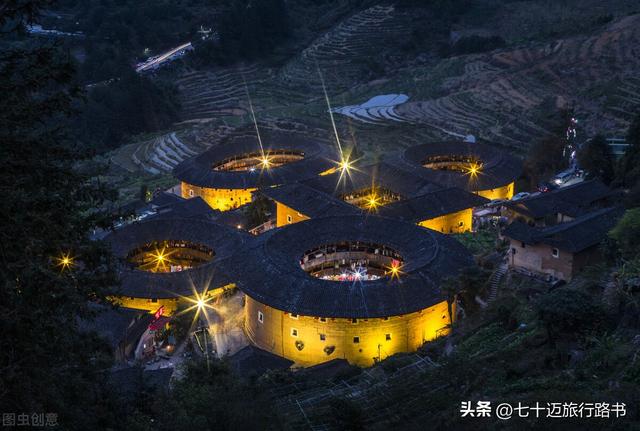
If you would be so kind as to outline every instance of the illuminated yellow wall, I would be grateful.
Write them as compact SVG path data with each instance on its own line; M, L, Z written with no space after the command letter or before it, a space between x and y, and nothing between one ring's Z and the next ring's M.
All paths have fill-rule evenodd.
M122 307L147 311L153 313L158 310L161 306L164 306L164 315L172 315L178 308L181 297L167 298L159 298L155 299L134 297L122 296L111 296L107 298L113 303ZM215 297L231 289L235 289L235 284L230 284L225 286L213 289L207 291L206 297ZM190 297L191 301L192 302L196 300L195 295Z
M513 197L514 193L514 182L498 188L493 189L481 190L477 192L478 195L486 198L491 200L498 199L504 199L509 200Z
M167 315L173 314L178 308L178 298L158 298L155 302L151 299L147 298L140 298L120 296L113 296L108 298L113 303L122 307L146 311L153 313L158 310L162 306L164 306L164 314Z
M293 209L282 204L276 201L276 227L284 226L306 220L310 218Z
M339 358L345 358L351 363L360 366L371 366L378 358L382 359L396 353L414 351L427 341L448 334L449 319L446 301L418 312L400 316L391 316L386 320L381 318L367 319L357 319L357 323L352 323L352 319L336 318L326 318L324 322L317 317L299 316L295 319L289 314L262 304L247 296L245 307L245 332L250 340L258 347L294 361L298 366L309 366ZM327 354L324 349L330 346L335 346L332 354ZM297 341L302 342L304 346L300 351L296 346ZM297 329L297 336L292 335L292 329ZM262 313L262 322L259 321L258 312ZM354 343L354 337L359 337L359 343ZM321 340L321 333L325 339Z
M431 219L420 222L419 225L445 234L454 233L461 233L471 231L473 218L472 215L472 207L458 212L448 214Z
M184 182L181 182L181 196L186 199L198 196L204 200L214 209L225 211L250 203L252 199L252 192L256 190L255 188L241 189L217 189L194 186Z

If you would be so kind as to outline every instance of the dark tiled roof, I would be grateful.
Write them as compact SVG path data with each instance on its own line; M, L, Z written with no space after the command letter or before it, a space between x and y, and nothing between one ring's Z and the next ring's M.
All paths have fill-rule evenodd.
M248 345L237 352L229 358L230 366L238 375L245 376L250 373L254 373L261 375L270 370L284 370L289 369L295 362L290 360L266 351L258 348L252 345Z
M156 207L164 207L170 205L172 205L185 200L185 199L173 193L165 192L167 191L163 191L154 196L153 198L149 203Z
M375 216L343 216L312 219L266 232L247 245L247 249L229 259L230 266L243 269L237 273L237 286L255 300L281 310L308 316L361 318L393 316L418 311L444 300L439 286L445 277L454 276L460 269L473 265L473 259L469 251L453 238L406 222ZM338 242L346 240L376 243L391 247L401 254L404 262L400 279L385 277L377 280L360 283L326 281L310 276L300 267L300 261L306 251L325 244Z
M332 195L340 195L368 188L373 186L385 188L406 198L412 197L442 188L443 187L392 164L383 162L355 168L348 175L344 175L339 182L340 172L329 175L314 177L304 182L309 186Z
M151 323L152 315L144 311L122 308L115 308L110 305L103 305L91 303L90 308L95 311L95 316L91 319L79 321L79 326L82 331L90 332L94 331L110 345L112 349L117 348L122 342L126 343L130 340L135 340L136 335L139 339L143 331L139 333L134 327L137 321L143 321L143 326Z
M450 188L444 189L419 179L418 181L424 187L416 187L411 191L431 190L423 194L386 204L378 209L379 215L413 222L417 222L485 204L489 200L457 188ZM311 218L344 215L355 215L365 212L359 208L347 203L340 198L338 193L334 194L325 193L328 187L323 184L317 190L312 185L318 186L319 182L324 182L326 177L321 177L321 181L314 180L284 185L279 187L265 189L261 192L270 198L287 206ZM355 187L348 190L350 191L362 189L363 187ZM336 178L331 178L328 184L332 183ZM363 184L371 184L367 182Z
M250 239L250 235L235 229L214 222L197 219L168 219L158 218L133 224L117 230L108 235L105 239L111 246L114 254L121 261L120 270L121 285L118 294L125 296L144 298L171 298L184 295L192 295L194 286L199 289L219 287L233 282L233 277L224 270L224 261ZM215 254L211 261L185 271L169 273L154 273L131 268L125 261L129 251L146 243L165 240L183 240L204 245L212 249Z
M491 189L507 185L517 179L522 174L522 161L503 150L486 144L462 142L458 141L448 141L446 142L432 142L411 147L407 149L394 159L395 163L415 174L446 187L457 187L473 191ZM429 157L445 155L466 155L478 157L482 164L482 170L475 181L471 182L469 176L461 172L423 168L423 162Z
M380 215L388 217L395 218L416 223L425 220L486 204L489 200L472 193L470 193L458 188L448 188L435 191L419 196L410 199L397 201L381 207L378 211Z
M611 190L601 182L597 180L591 180L578 183L516 201L506 202L504 205L513 211L534 218L541 218L559 213L565 214L569 216L576 217L589 211L595 202L606 199L611 194Z
M264 195L293 209L311 218L342 215L355 215L361 213L360 209L347 203L340 199L333 196L312 188L302 183L294 183L272 188L268 188L261 190Z
M522 222L516 221L507 226L503 232L503 236L531 244L543 243L574 254L600 243L615 225L624 211L620 208L603 208L583 215L571 221L544 228L532 227Z
M233 172L212 170L215 164L233 156L260 151L259 143L256 136L241 136L211 147L203 153L180 163L174 170L174 176L181 181L200 187L238 189L264 187L296 181L314 176L335 166L332 160L337 158L334 154L333 147L329 144L305 135L279 132L266 132L261 134L262 142L264 150L291 150L304 152L304 159L275 168L262 171L257 170L253 172L247 171Z
M211 208L200 196L188 199L182 199L156 209L157 214L151 217L156 218L173 218L171 219L182 218L186 219L189 218L212 218L220 214L220 212Z

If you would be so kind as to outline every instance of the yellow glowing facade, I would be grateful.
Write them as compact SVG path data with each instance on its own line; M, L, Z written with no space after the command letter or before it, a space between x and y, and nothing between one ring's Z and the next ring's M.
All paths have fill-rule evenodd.
M193 303L198 299L195 291L192 295L183 297L177 296L169 298L148 298L124 296L111 296L107 299L114 304L122 307L145 311L152 313L156 312L160 307L164 306L164 315L172 315L178 310L181 300L185 300ZM218 288L207 290L207 297L211 298L219 295L227 291L236 287L234 283Z
M200 197L214 209L221 211L226 211L237 208L243 205L250 203L252 199L252 194L257 188L237 189L216 189L196 186L183 182L181 184L181 196L186 199L196 197Z
M170 315L177 311L179 299L177 298L142 298L119 296L112 296L108 298L113 304L122 307L145 311L152 313L156 312L159 308L164 306L164 315Z
M299 366L310 366L341 357L358 366L371 366L377 361L397 353L414 351L426 342L448 334L450 323L447 302L445 301L414 313L386 318L353 319L341 318L327 318L292 315L261 303L247 296L245 307L245 332L249 339L258 347L294 361ZM453 314L455 317L455 304L453 304Z
M471 231L473 222L473 208L468 208L463 210L419 222L418 225L446 234L455 233L462 233ZM280 227L310 219L311 218L287 206L276 201L276 227Z
M278 202L276 202L276 227L280 227L288 225L309 219L310 217L300 213L294 209L293 209Z
M472 230L473 216L473 211L471 207L463 210L419 222L417 225L430 229L446 234L455 233L464 233Z
M482 197L486 198L490 200L500 199L509 200L513 197L514 193L514 181L504 186L493 189L481 190L477 191L477 194Z

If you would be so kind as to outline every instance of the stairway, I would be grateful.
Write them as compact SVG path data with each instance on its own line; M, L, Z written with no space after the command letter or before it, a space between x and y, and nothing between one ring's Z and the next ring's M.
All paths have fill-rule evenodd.
M503 277L506 273L508 269L508 266L506 262L502 262L491 275L489 279L490 292L486 303L490 303L496 299L500 283Z

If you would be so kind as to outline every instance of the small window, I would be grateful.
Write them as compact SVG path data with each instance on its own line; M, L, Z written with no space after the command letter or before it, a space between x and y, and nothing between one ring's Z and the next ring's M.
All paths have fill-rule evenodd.
M293 337L297 337L298 335L298 330L295 328L291 328L291 336Z
M385 321L388 321L389 319L389 317L383 317L384 322Z
M299 314L294 314L292 313L289 315L291 319L293 319L297 320L299 316L297 315Z
M261 323L265 322L264 321L264 316L262 312L260 311L258 311L258 321Z
M385 334L385 337L386 341L390 341L391 339L391 334Z
M195 196L194 195L194 193L193 189L189 189L188 191L188 195L191 197Z
M286 220L287 218L287 223L292 223L292 217L291 215L287 215Z
M521 248L525 248L526 246L524 242L521 242Z
M353 343L357 343L356 344L360 342L360 337L358 336L354 336L353 339Z
M463 227L464 225L464 221L460 221L458 224L459 227Z
M319 333L320 339L321 341L325 341L326 339L326 335L321 333L320 335Z
M560 257L559 256L559 249L555 248L553 248L552 251L552 256L556 258Z
M158 299L156 298L152 298L151 301L153 303L157 303L158 301Z
M514 256L516 254L517 250L515 248L511 248L511 252Z
M321 318L320 316L319 321L324 323L325 321L326 323L326 318L322 317Z
M357 322L357 318L354 318L350 321L354 324L358 323Z

